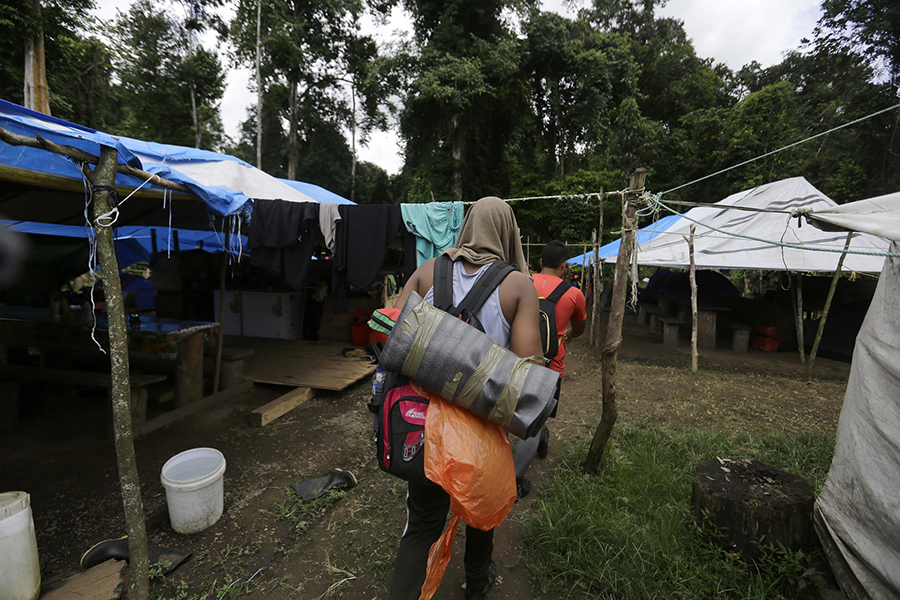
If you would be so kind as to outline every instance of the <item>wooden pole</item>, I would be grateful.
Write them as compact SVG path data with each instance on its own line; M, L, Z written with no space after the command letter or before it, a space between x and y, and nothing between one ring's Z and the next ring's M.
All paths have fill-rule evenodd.
M129 539L129 557L130 573L128 597L133 600L144 600L148 599L149 573L147 540L139 477L137 468L133 441L128 349L125 310L111 227L101 222L100 217L110 212L111 204L108 190L103 189L93 192L93 212L96 234L98 255L102 272L106 306L108 314L112 387L111 391L114 435L121 491L127 532ZM117 150L102 145L99 163L93 174L92 183L94 187L113 187L116 170Z
M799 356L801 364L805 363L805 354L803 330L803 307L802 284L802 274L798 273L796 277L796 325Z
M39 135L33 138L14 133L0 127L0 140L10 145L22 145L45 150L66 156L76 161L91 164L98 164L98 157L73 147L61 145L45 139ZM144 180L149 180L149 183L175 191L183 192L197 198L190 189L182 184L169 181L154 174L123 164L119 164L114 167L116 172Z
M527 267L530 271L531 267L530 258L530 235L527 239L526 246L526 259Z
M599 248L602 244L603 220L604 205L605 197L603 188L601 188L600 195L599 220L598 227L595 238L594 249L593 288L593 314L591 326L591 337L590 341L591 345L595 346L599 344L600 324L599 315L600 309L600 295L602 291L600 282L601 272L599 257Z
M636 225L636 211L635 200L644 187L647 169L639 168L632 174L629 188L625 197L625 210L623 216L623 234L617 258L609 318L606 338L602 352L602 403L601 418L593 438L584 466L585 471L590 474L596 474L617 417L616 398L616 380L617 354L622 338L622 329L627 289L628 269L634 244Z
M822 314L807 365L807 380L810 380L813 366L817 352L823 333L826 321L841 272L845 257L851 243L853 232L849 232L846 239L844 250L840 256L837 265L826 300Z
M689 245L690 265L689 277L690 281L691 293L692 328L691 329L691 369L695 374L698 370L698 306L696 276L695 247L694 248L695 225L690 226L690 237L685 236Z
M228 259L228 253L223 250L222 255L222 262L220 272L219 316L218 314L219 324L215 365L213 387L212 394L218 393L219 389L224 337L224 324L226 300L226 282Z

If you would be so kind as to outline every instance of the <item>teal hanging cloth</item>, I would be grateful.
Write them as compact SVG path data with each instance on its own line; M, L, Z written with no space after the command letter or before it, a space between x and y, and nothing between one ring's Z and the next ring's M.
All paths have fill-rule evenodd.
M462 202L433 202L424 204L401 204L401 209L403 221L408 231L416 236L417 266L429 259L439 257L444 250L454 245L463 221L464 213Z

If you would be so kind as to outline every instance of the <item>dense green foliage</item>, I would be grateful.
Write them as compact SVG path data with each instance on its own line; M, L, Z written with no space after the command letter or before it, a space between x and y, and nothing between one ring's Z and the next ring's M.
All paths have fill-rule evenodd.
M24 39L42 30L45 37L52 109L56 115L108 131L149 140L228 151L255 164L258 127L255 106L250 106L238 139L228 140L222 132L220 106L227 69L215 44L226 42L230 64L252 68L248 89L256 92L257 13L259 9L262 104L262 168L276 176L301 178L362 202L397 202L558 195L571 197L515 205L524 234L534 241L558 238L574 243L589 241L598 209L597 192L623 189L631 169L647 166L649 189L662 192L771 152L896 104L900 98L900 4L886 0L823 0L821 18L811 38L770 68L752 62L736 72L697 54L680 21L656 14L662 0L593 0L574 19L542 11L534 0L240 0L229 24L220 21L220 0L137 0L111 24L94 23L87 15L91 0L44 0L39 17L29 0L0 0L0 96L21 103ZM839 203L898 190L900 182L896 109L671 193L670 198L713 202L737 190L800 174ZM405 162L400 174L390 176L376 165L355 161L355 148L393 120L399 128ZM381 28L390 10L405 10L413 22L413 34L379 47L363 26L364 18ZM620 227L618 203L605 203L604 242Z
M792 434L735 435L669 426L639 425L617 430L599 478L584 477L581 469L589 440L584 439L569 450L560 469L542 490L535 515L527 524L527 565L546 593L552 590L557 597L601 598L623 600L732 598L737 599L805 598L822 579L809 555L780 548L768 549L752 569L738 557L709 544L691 514L690 481L699 464L719 456L738 457L766 462L807 478L817 490L822 487L833 454L834 438L826 435Z

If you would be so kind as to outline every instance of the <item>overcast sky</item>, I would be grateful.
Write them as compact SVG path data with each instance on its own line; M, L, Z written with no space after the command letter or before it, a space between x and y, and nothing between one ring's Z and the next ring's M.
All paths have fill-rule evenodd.
M724 63L734 71L754 60L767 67L780 62L784 52L798 48L803 37L810 37L820 14L820 0L669 0L659 14L680 19L699 56ZM246 84L253 77L249 69L228 72L226 90L220 107L226 134L236 139L240 122L247 120L247 108L256 101ZM398 172L403 164L396 132L375 132L367 148L359 148L359 159L377 164L392 174ZM391 23L374 31L376 39L385 40L394 30L410 28L410 21L396 8ZM124 4L121 0L100 0L97 15L108 19L115 15L115 8ZM544 0L544 9L570 15L561 0Z

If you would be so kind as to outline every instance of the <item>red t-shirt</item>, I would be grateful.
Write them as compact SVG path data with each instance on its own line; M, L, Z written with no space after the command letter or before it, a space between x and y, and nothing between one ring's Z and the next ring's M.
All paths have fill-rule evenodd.
M564 334L568 328L570 321L580 322L586 320L585 297L579 288L571 287L555 305L557 332L559 336L559 349L556 356L552 359L548 367L563 375L564 367L564 357L566 352ZM534 285L539 297L545 298L551 294L563 280L552 275L534 274Z

